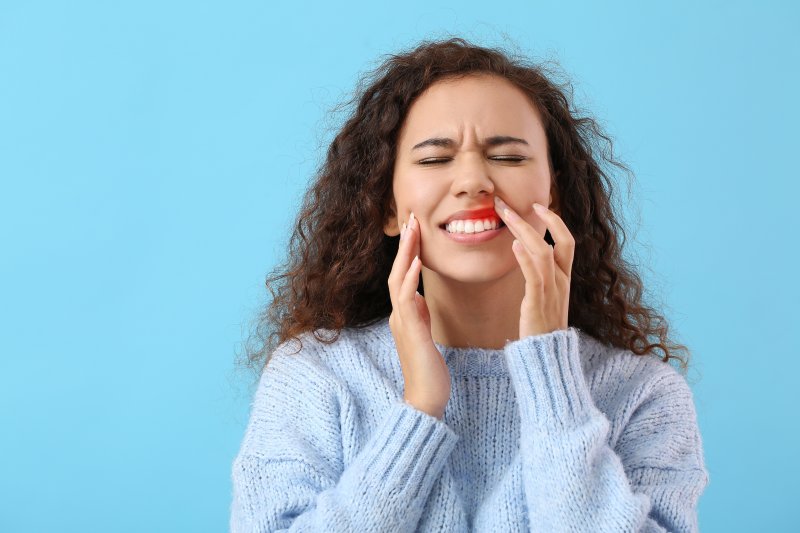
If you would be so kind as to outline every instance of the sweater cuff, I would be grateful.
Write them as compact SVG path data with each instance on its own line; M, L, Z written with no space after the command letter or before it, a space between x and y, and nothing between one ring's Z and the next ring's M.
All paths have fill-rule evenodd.
M506 344L504 351L520 408L522 422L549 430L576 426L586 421L596 409L584 377L579 350L579 338L576 328L571 327L565 330L556 330L549 333L529 336Z
M435 482L460 437L443 421L419 410L400 399L393 404L382 425L374 433L365 447L364 469L360 478L348 480L358 486L354 494L368 495L372 498L379 494L402 503L403 509L420 505L426 500ZM377 497L374 501L387 501Z

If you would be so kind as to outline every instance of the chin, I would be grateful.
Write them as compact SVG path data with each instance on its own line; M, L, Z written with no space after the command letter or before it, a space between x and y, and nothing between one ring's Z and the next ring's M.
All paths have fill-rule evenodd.
M436 275L449 280L462 283L472 283L479 284L499 281L519 268L516 260L512 258L513 264L503 264L474 261L462 266L454 265L450 260L440 268L428 267L429 270L433 271Z

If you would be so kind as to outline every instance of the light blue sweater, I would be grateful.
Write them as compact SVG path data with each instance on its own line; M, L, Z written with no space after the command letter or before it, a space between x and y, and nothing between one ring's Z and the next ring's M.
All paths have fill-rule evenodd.
M508 342L503 349L453 348L438 344L452 376L451 396L441 421L403 402L404 380L387 318L364 329L347 328L333 345L325 345L307 333L302 336L303 349L295 356L296 342L282 343L262 373L244 438L232 469L233 495L230 522L231 533L284 531L371 532L453 531L630 532L697 532L697 502L708 481L692 393L681 373L654 356L636 356L632 352L608 347L575 327Z

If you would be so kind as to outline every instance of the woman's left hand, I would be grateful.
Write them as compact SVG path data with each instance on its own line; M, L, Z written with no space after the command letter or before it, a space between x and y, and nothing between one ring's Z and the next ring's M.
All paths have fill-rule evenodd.
M544 223L556 243L554 247L547 243L537 231L498 197L495 197L496 210L516 239L512 247L525 278L525 292L521 306L519 338L548 333L560 329L568 329L568 310L572 265L575 247L575 240L562 219L554 212L543 206L539 210L534 206L534 212Z

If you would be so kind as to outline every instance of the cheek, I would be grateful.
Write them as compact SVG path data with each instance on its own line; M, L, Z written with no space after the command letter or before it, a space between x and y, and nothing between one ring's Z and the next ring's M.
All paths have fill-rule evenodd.
M405 181L395 188L395 196L398 200L398 204L409 211L413 210L415 214L421 217L432 213L442 197L441 185L437 185L434 180L417 179Z
M520 213L530 213L534 202L544 203L544 205L549 205L550 190L551 184L548 174L535 169L516 169L518 172L506 179L498 179L496 184L499 193L508 197L506 201Z
M550 202L550 192L549 183L545 178L534 180L532 184L527 187L525 191L518 191L521 201L516 204L517 213L521 214L525 221L533 227L539 235L544 236L546 228L546 225L542 218L537 215L533 208L534 202L539 203L545 206L549 206Z

